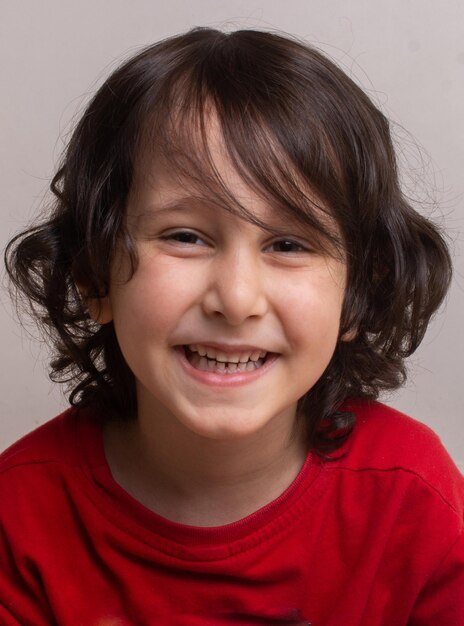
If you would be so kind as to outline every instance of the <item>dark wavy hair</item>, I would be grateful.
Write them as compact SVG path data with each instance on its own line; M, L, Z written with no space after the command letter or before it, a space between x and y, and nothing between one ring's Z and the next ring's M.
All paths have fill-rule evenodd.
M340 406L348 397L376 399L382 390L396 389L405 379L404 359L418 347L431 317L443 301L451 278L451 262L446 243L436 227L412 208L401 191L388 120L350 78L319 51L300 42L273 33L244 30L228 33L200 28L147 47L116 70L95 94L72 134L59 169L51 184L54 200L49 218L13 238L5 252L6 267L13 285L23 295L55 344L50 377L71 384L70 402L75 405L95 404L107 414L126 418L136 415L135 380L119 349L112 322L102 325L92 322L77 286L95 299L108 294L111 262L116 244L124 247L136 272L137 254L125 221L125 210L135 171L145 155L162 153L179 173L218 201L218 209L233 211L246 219L257 221L230 193L214 169L205 128L213 110L231 162L247 184L315 235L322 247L344 253L348 277L339 335L352 332L352 341L339 341L330 364L318 382L299 402L299 416L306 417L310 446L321 453L337 449L349 435L355 418ZM337 224L339 236L329 229L326 211Z

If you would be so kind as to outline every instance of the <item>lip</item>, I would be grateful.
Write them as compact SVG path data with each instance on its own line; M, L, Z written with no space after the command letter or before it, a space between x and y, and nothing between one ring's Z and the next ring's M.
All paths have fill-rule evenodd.
M224 344L220 343L210 342L195 341L184 345L198 345L208 347L227 354L234 354L238 352L253 352L257 351L264 352L272 352L259 346L248 344Z
M205 385L216 387L234 387L248 384L253 382L265 375L274 366L280 355L276 353L269 353L265 362L260 368L250 372L235 372L228 374L217 374L213 372L199 370L193 367L186 357L183 346L176 346L174 349L178 356L181 366L188 375L197 381ZM232 346L230 345L208 343L200 344L210 346L228 353L223 349L227 347L229 352L232 352ZM237 351L239 349L245 351L247 350L260 349L255 347L234 345L233 350Z

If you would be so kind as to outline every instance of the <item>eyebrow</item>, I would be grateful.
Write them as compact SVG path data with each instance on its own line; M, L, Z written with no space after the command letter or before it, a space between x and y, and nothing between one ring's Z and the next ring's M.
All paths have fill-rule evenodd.
M159 204L155 203L150 204L147 208L136 214L132 214L132 217L142 217L142 216L169 212L173 211L186 210L192 208L192 204L199 204L200 202L204 203L208 201L202 198L186 196L184 197L176 198Z
M146 220L150 220L158 216L170 213L190 211L193 208L205 207L209 205L209 209L214 207L214 203L205 198L190 196L183 196L185 197L176 198L159 204L155 203L150 204L145 209L133 213L129 212L127 214L128 221L136 227L138 226Z

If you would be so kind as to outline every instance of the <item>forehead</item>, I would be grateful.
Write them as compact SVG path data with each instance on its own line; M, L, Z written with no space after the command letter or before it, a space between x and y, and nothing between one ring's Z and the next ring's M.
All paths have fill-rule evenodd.
M146 201L151 201L157 205L164 206L171 203L180 202L186 198L203 200L209 205L224 206L228 204L242 205L250 209L264 202L265 198L254 189L237 170L226 147L216 119L214 117L208 122L204 143L197 137L192 151L194 155L173 150L143 150L135 168L132 190L133 199L138 200L137 204L142 204Z
M245 186L243 178L238 172L226 143L217 115L213 112L195 117L192 113L184 118L182 112L172 115L167 123L170 127L161 129L156 128L151 137L149 132L141 145L136 163L134 175L134 187L140 191L146 191L150 188L162 190L167 189L171 190L184 188L204 192L208 190L213 193L215 185L227 190L231 186L237 190Z

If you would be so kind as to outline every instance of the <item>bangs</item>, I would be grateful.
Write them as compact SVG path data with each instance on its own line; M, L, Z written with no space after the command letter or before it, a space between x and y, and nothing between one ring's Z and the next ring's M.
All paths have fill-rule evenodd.
M150 176L144 165L159 157L168 164L170 172L183 184L188 184L200 198L207 198L217 206L241 217L272 233L272 224L261 220L233 195L215 165L211 135L219 139L221 150L244 183L266 202L269 207L284 215L289 222L310 233L315 248L332 256L344 256L344 241L338 213L342 210L345 196L341 188L341 167L320 122L311 124L310 106L302 94L295 93L295 79L285 80L281 72L271 72L275 64L266 52L261 59L245 45L230 40L241 36L239 32L232 35L220 33L216 45L204 50L195 49L195 63L190 57L184 67L180 62L156 87L156 92L150 94L145 105L147 112L140 131L135 168Z

